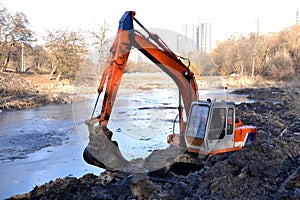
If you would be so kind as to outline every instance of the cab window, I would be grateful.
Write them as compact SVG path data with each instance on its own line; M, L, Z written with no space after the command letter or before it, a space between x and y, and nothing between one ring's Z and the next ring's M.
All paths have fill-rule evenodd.
M232 135L233 133L234 115L233 108L229 108L228 110L227 123L227 135Z
M208 138L211 140L215 140L222 139L225 137L226 116L226 109L224 108L214 108L213 111L211 119L211 124L210 126Z
M193 105L190 116L190 118L188 126L186 135L190 137L204 138L205 133L206 129L207 120L209 111L209 107L205 105L200 105L194 104L196 105Z

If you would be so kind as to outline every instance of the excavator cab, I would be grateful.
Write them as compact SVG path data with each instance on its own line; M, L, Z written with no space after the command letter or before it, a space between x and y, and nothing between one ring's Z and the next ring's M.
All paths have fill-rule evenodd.
M197 101L192 104L188 123L187 123L185 140L187 147L190 152L202 153L207 154L212 151L226 149L231 146L233 147L232 143L234 139L233 136L233 124L232 124L234 116L234 106L232 103L224 102Z
M235 119L235 104L232 102L213 102L210 100L206 101L194 101L191 106L191 107L184 137L186 147L189 153L191 152L203 155L212 154L222 153L236 150L242 148L246 144L253 141L256 137L256 127L249 126L245 126L242 124L240 119Z

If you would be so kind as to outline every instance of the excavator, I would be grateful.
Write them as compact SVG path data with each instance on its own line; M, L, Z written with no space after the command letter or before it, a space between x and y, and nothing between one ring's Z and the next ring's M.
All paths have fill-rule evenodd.
M121 171L130 173L150 171L168 170L184 168L193 168L199 166L207 156L225 153L239 150L256 139L257 133L257 128L249 125L244 125L240 118L236 117L234 102L217 101L209 99L205 100L200 100L198 92L198 87L194 74L190 69L190 61L186 58L175 54L158 35L150 32L136 19L134 11L126 11L120 20L117 34L113 44L110 50L110 54L98 88L98 95L91 119L86 120L89 132L89 142L83 153L84 160L88 163L112 171ZM135 159L128 161L123 157L116 141L112 141L112 137L113 133L107 128L117 94L130 52L133 47L137 49L154 63L164 72L172 78L178 88L179 94L178 116L179 129L179 133L172 133L167 138L167 142L171 145L166 149L161 149L153 151L146 159ZM99 116L93 117L99 97L105 88L105 91L103 99L101 112ZM148 35L147 37L139 31L134 29L134 22L138 24Z

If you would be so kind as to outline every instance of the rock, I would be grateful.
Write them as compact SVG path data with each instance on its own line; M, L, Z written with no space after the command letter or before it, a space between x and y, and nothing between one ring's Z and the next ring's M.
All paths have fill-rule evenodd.
M183 182L179 182L175 184L171 190L170 193L171 198L174 199L179 200L191 197L193 196L193 193L189 186L188 184L187 186L187 184Z
M152 199L150 198L156 190L156 189L153 183L149 180L145 174L141 173L136 173L138 174L134 174L131 179L131 188L133 196L137 199Z

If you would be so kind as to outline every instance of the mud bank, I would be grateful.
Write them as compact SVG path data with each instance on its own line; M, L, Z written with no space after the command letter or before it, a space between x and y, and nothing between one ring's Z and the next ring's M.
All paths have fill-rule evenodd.
M26 108L30 108L52 104L58 104L71 103L73 100L73 86L69 84L62 82L52 81L48 81L47 75L21 75L13 73L8 73L0 72L0 110L5 111L18 110Z
M258 127L258 137L256 141L239 151L214 156L207 160L205 167L200 170L185 176L175 174L171 172L160 176L152 176L143 173L135 174L127 174L116 172L105 171L98 176L91 174L87 174L80 178L70 177L60 178L38 187L27 193L14 196L8 199L58 199L62 198L69 199L182 199L186 198L193 199L300 199L300 101L299 88L287 89L289 88L270 88L268 89L248 89L235 91L240 94L249 94L249 97L253 96L257 99L264 99L250 104L244 103L237 105L237 113L241 117L245 124L250 124Z

